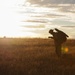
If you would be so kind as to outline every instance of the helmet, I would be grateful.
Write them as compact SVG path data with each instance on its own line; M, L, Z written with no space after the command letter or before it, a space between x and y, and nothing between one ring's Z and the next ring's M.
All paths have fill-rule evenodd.
M53 33L53 32L52 28L50 31L49 29L49 33Z

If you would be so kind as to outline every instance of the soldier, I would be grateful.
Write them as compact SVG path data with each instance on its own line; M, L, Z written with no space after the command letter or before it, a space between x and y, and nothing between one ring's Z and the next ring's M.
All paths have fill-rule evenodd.
M61 51L62 45L65 41L66 42L68 35L65 33L61 31L56 28L55 27L56 32L53 32L55 31L51 29L50 31L49 29L49 33L53 36L48 38L50 38L54 39L55 46L56 50L55 50L58 57L61 57Z

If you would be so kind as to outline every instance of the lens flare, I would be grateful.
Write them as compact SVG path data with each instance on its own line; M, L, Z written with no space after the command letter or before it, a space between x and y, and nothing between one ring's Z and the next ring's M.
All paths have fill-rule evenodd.
M68 52L68 48L66 46L65 51L66 52Z
M69 47L62 47L61 49L63 54L67 53L69 51L68 48Z

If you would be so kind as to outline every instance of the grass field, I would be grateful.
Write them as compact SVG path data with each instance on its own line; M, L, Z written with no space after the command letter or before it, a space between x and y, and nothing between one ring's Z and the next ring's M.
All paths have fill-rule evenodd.
M1 39L0 40L0 75L75 75L75 40L68 40L66 43L66 45L69 49L68 53L63 56L65 57L59 58L58 58L55 52L54 44L53 40L47 39L43 39L37 38L39 39L35 38L37 39L29 39L25 38L27 39L14 38L16 39L12 38L14 39L10 38L9 39L7 38L3 38Z

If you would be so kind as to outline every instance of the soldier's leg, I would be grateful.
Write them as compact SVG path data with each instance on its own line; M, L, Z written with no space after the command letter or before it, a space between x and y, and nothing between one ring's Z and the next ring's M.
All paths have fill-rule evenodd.
M56 53L58 57L61 57L61 44L57 44L56 47Z

